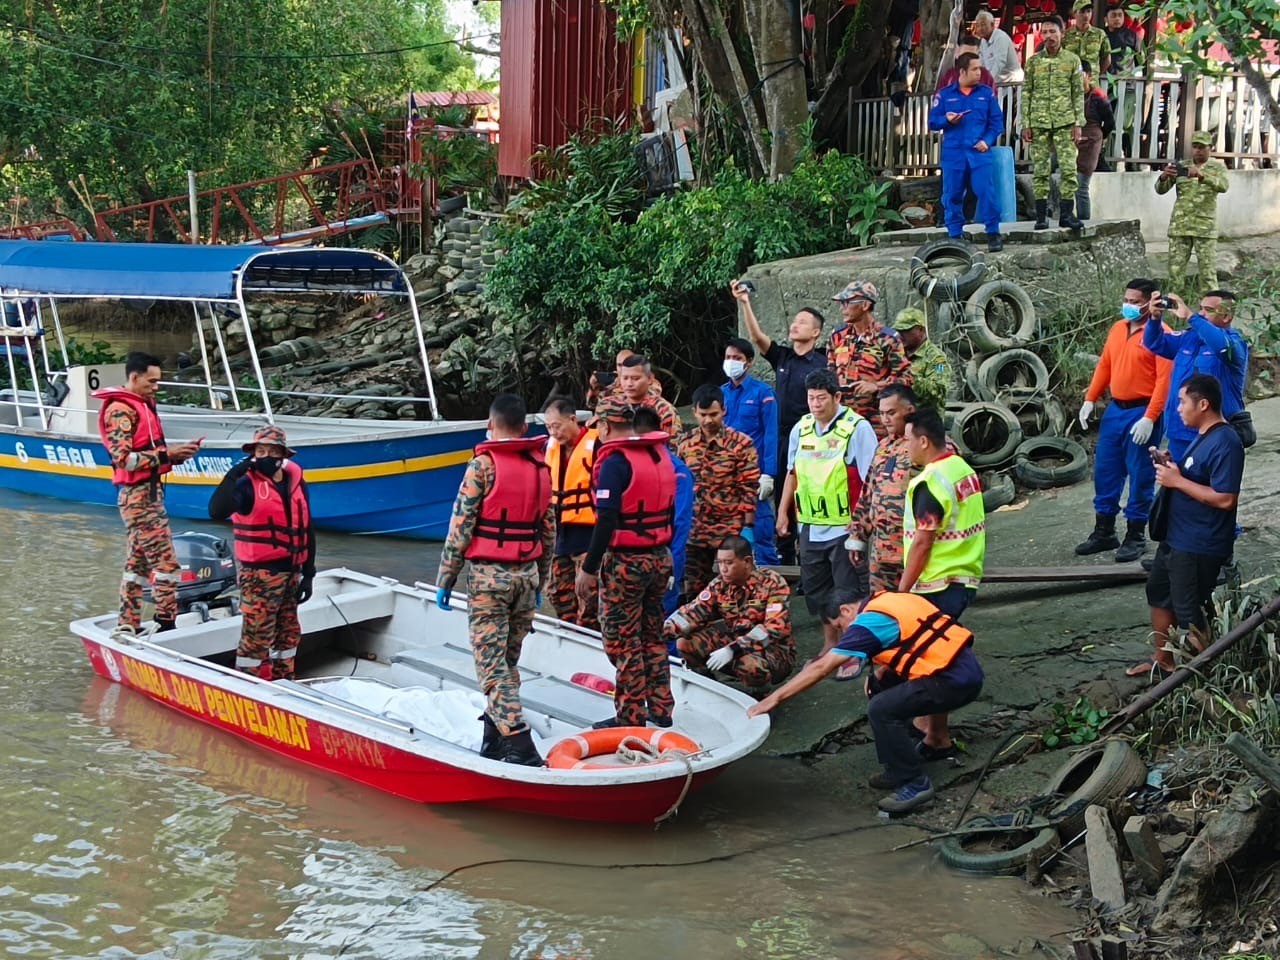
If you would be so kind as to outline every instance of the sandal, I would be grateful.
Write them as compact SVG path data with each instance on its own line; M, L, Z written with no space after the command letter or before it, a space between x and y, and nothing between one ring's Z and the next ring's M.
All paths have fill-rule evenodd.
M954 742L949 746L941 748L932 747L922 740L915 745L916 751L922 761L929 762L958 759L960 755L960 750Z
M1150 657L1126 669L1125 673L1126 677L1136 678L1147 676L1154 680L1157 676L1161 679L1168 678L1175 670L1165 667L1153 658Z

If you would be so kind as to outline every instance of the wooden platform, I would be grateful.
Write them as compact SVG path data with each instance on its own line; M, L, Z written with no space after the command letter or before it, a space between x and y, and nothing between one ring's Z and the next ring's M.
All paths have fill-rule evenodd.
M1101 564L1048 567L1002 567L987 568L984 572L982 583L1043 583L1050 582L1073 583L1094 583L1100 585L1145 582L1148 574L1139 563L1121 564ZM801 569L795 565L780 565L768 568L777 572L790 582L798 581Z

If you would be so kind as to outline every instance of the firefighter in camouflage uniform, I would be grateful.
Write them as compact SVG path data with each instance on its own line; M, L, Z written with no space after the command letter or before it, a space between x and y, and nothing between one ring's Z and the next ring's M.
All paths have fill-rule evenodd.
M877 398L880 390L892 383L912 386L911 367L898 334L881 324L874 315L879 293L874 284L866 281L853 281L832 298L840 304L843 325L832 332L827 351L828 366L839 382L841 402L871 424L878 439L883 436L877 414Z

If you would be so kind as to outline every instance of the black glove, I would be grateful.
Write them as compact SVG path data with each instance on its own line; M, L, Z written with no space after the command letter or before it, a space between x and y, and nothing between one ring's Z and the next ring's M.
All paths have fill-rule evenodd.
M301 580L297 590L296 599L298 603L303 603L310 599L313 593L313 575L304 575Z

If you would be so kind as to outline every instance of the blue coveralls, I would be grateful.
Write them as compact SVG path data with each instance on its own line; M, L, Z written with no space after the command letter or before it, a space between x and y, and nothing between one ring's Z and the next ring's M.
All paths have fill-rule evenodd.
M929 129L943 131L941 150L942 196L946 228L951 237L962 237L965 220L963 206L966 184L977 195L979 215L989 236L1000 233L1000 209L994 194L992 153L976 151L973 146L981 140L993 148L1004 132L1004 117L994 92L981 83L965 95L957 82L942 88L933 97L929 115ZM948 123L947 112L964 113L956 124Z
M1147 413L1147 402L1126 408L1113 399L1107 406L1101 419L1095 453L1093 478L1095 487L1094 514L1114 517L1119 511L1119 504L1127 481L1129 485L1129 497L1124 509L1125 521L1147 523L1155 489L1155 467L1147 447L1159 445L1165 415L1156 419L1149 442L1142 444L1134 443L1129 430Z
M767 384L745 374L739 383L729 382L721 386L725 402L725 424L745 434L751 439L756 450L761 474L772 477L778 485L778 406L775 393ZM754 559L757 564L777 565L780 561L775 544L775 525L773 504L771 500L757 500L754 529L755 538Z
M670 547L673 560L673 587L664 595L663 604L665 613L669 616L680 604L680 593L683 580L687 540L692 527L694 502L694 478L691 471L681 458L668 448L675 471L676 487L674 510L673 538ZM670 652L675 655L675 638L668 641Z

